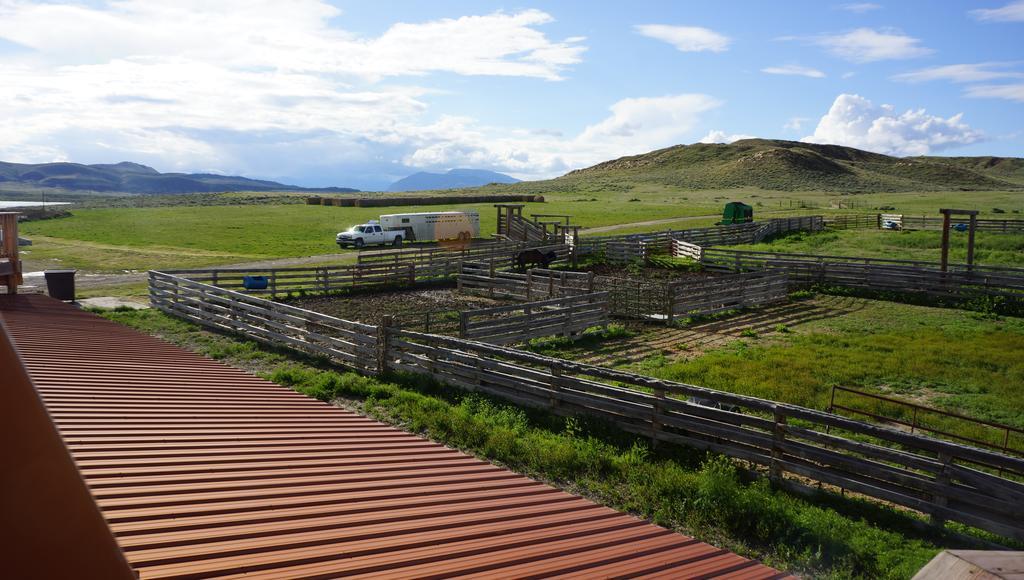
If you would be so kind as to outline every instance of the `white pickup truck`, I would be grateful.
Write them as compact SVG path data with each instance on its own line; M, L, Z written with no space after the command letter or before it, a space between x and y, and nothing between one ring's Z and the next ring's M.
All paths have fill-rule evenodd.
M361 248L367 245L391 245L398 248L402 245L404 230L384 230L377 220L370 220L367 224L353 226L348 230L337 234L336 243L342 248L350 247Z

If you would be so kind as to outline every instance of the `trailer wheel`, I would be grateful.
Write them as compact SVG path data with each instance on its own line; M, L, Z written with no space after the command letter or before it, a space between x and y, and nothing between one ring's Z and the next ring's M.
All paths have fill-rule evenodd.
M393 241L392 243L393 247L400 248L402 245L403 240L401 236L396 236Z
M362 248L364 245L364 240L361 238L357 238L354 242L355 249L356 248Z

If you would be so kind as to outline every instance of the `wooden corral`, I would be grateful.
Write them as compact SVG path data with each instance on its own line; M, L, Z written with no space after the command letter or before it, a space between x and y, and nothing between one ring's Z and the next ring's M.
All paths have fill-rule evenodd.
M535 338L552 336L575 337L591 327L607 326L609 322L608 292L594 293L467 311L460 313L460 337L495 344L509 344L526 342Z
M678 443L723 453L764 467L777 485L806 489L797 479L819 481L931 515L935 521L953 520L1024 541L1024 483L997 474L999 470L1013 478L1024 477L1024 459L866 423L820 411L538 355L524 351L467 340L349 322L167 274L152 272L149 277L154 306L170 314L275 345L318 354L366 373L401 371L423 374L461 388L489 393L518 403L540 407L559 414L585 414L607 419L622 429L659 441Z
M691 315L703 316L730 310L761 306L786 301L788 297L788 278L786 272L759 271L755 272L716 276L668 283L668 303L666 307L667 323L671 325L676 318Z

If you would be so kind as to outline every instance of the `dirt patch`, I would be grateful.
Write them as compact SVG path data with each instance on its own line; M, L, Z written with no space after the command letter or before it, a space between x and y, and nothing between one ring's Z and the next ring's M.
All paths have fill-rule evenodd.
M410 329L444 333L458 326L458 312L514 303L515 302L459 293L454 285L437 287L361 293L348 296L313 296L288 300L289 304L344 319L373 324L379 324L384 315L391 315L397 325Z

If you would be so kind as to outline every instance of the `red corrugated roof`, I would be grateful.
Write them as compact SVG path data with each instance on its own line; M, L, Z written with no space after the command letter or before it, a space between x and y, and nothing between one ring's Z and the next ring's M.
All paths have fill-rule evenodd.
M242 576L249 578L324 578L344 575L436 578L456 576L509 577L777 577L776 570L596 504L368 418L321 402L48 298L32 295L0 299L0 310L35 383L130 563L145 578Z

